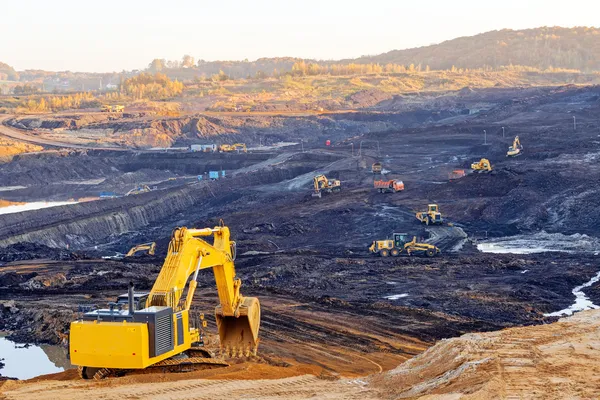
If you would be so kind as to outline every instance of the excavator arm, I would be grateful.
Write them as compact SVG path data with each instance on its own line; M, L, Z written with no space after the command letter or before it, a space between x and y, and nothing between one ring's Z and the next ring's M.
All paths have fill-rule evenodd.
M234 265L235 249L235 242L231 241L229 229L223 225L213 228L195 229L179 228L174 231L166 259L147 300L146 307L157 306L167 306L177 310L190 310L197 283L197 277L200 270L212 268L216 283L220 303L215 312L222 349L229 352L240 353L255 352L258 344L258 333L260 321L260 306L257 298L245 298L240 294L241 280L237 278ZM214 235L214 241L212 245L201 238ZM184 301L182 297L187 283L188 290Z

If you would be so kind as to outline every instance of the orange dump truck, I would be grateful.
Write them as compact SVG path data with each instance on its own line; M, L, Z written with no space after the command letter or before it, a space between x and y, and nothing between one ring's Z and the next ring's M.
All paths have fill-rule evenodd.
M374 181L374 188L378 190L381 193L391 192L393 193L404 190L404 183L399 180L390 180L386 181L382 180L377 180L379 181Z

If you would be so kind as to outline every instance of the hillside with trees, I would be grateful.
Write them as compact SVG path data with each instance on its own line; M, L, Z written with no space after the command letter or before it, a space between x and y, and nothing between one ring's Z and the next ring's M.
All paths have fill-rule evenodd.
M156 59L151 62L147 70L153 73L164 72L170 77L184 80L196 77L209 77L219 74L235 79L273 77L288 73L296 75L351 75L367 73L401 73L414 70L418 71L468 69L498 70L507 67L519 66L541 71L565 70L586 72L600 71L600 29L591 27L564 28L556 27L544 27L534 29L493 31L473 36L458 38L434 45L404 50L394 50L383 54L336 61L321 61L288 57L280 58L261 58L254 61L196 61L192 56L186 55L180 60L169 61L162 59Z
M1 62L0 63L0 80L6 80L15 81L19 80L19 75L14 69L14 68L5 63Z
M395 50L379 55L362 57L357 59L342 61L346 63L367 63L417 65L428 66L432 69L447 70L453 68L498 68L502 66L516 65L531 67L543 70L555 68L580 70L586 72L600 70L600 29L591 27L562 28L558 27L544 27L540 28L514 31L509 29L493 31L469 37L458 38L434 45L404 50Z

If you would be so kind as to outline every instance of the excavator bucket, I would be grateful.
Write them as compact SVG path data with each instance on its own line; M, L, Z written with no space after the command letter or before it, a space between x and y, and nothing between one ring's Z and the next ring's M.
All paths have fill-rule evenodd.
M239 308L239 316L227 316L223 315L221 307L217 306L215 310L216 321L220 339L220 347L225 353L234 357L239 357L255 355L256 353L259 341L258 336L261 315L259 302L257 298L253 297L245 297L242 304Z

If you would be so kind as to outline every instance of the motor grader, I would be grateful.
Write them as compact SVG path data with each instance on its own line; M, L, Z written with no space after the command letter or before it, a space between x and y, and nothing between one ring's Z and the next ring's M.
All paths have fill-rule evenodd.
M402 254L405 254L410 256L415 255L433 257L441 253L440 249L435 246L430 244L417 242L416 236L413 236L412 240L408 241L408 235L405 233L393 233L393 239L373 241L369 249L370 253L378 254L383 257L391 256L396 257Z
M471 169L475 172L491 172L492 170L492 166L489 160L485 158L481 158L481 160L477 162L471 164Z
M215 315L222 353L235 357L255 355L259 344L260 306L257 298L244 296L240 293L241 281L236 275L234 264L236 249L235 242L231 241L228 227L222 225L212 228L196 229L178 228L174 230L163 266L149 294L134 294L132 282L127 296L127 309L121 302L109 303L110 308L86 312L70 325L70 357L72 364L77 365L81 377L87 379L99 379L113 375L120 376L126 372L154 368L161 370L184 370L229 365L223 360L205 357L210 354L205 350L201 328L194 326L190 311L200 270L211 268L214 274L219 301ZM213 235L214 240L211 245L201 238Z

